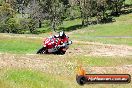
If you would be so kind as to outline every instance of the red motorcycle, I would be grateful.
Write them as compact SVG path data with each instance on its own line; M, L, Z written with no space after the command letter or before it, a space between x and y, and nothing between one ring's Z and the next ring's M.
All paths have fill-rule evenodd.
M72 42L73 41L70 41L68 36L67 36L64 38L63 39L54 37L53 36L48 38L47 38L44 40L43 47L37 51L37 54L61 54L61 55L65 54L66 51L69 47L70 44L71 46Z

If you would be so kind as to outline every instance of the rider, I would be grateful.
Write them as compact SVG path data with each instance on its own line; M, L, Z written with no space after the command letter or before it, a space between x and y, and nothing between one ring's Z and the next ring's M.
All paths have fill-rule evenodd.
M63 39L66 35L64 31L62 31L58 33L60 34L58 35L54 35L55 38L59 38Z
M67 47L65 43L66 42L68 41L68 36L64 33L66 32L62 31L58 33L60 34L59 35L55 35L48 38L45 42L47 45L48 43L48 52L56 52L58 48L65 47Z
M68 40L68 36L64 33L66 32L62 31L58 33L60 34L58 35L53 36L56 38L58 38L58 44L56 44L56 47L65 47L66 46L65 41L67 42Z

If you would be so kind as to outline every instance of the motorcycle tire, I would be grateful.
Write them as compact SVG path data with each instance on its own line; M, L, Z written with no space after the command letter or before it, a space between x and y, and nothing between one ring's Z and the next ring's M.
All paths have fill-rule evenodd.
M53 54L61 55L64 55L65 53L65 51L58 51Z
M36 54L45 54L46 53L46 49L47 48L43 47L42 48L38 50Z
M60 54L63 55L65 54L65 51L61 51Z

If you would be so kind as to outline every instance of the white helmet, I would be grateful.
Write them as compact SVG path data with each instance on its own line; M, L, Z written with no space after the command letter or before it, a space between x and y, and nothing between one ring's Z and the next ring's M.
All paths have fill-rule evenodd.
M60 31L62 32L59 32L59 37L64 38L66 36L64 31Z

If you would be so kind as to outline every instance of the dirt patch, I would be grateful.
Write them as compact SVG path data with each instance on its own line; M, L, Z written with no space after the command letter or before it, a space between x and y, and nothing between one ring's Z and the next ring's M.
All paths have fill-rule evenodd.
M87 55L98 56L132 56L132 47L131 46L123 45L118 45L106 44L91 42L87 42L79 41L75 41L72 43L79 44L77 45L82 47L80 47L74 48L69 50L69 52L74 53L78 53L79 55L79 53ZM82 46L81 45L84 45Z
M53 57L54 56L40 55L23 55L7 54L0 54L0 66L1 70L3 68L15 68L19 69L24 68L30 69L37 70L49 73L61 75L65 74L68 75L74 74L71 72L70 71L74 69L75 69L76 62L71 62L65 58L61 56L57 56L57 55Z
M132 65L125 65L123 66L109 67L90 67L88 68L89 72L95 74L95 73L98 74L108 74L106 73L115 74L132 74Z
M67 59L69 57L57 56L48 56L44 55L46 56L36 55L23 55L7 54L0 54L0 69L5 68L18 68L16 69L25 68L30 69L37 70L45 72L52 74L62 75L62 76L64 75L69 76L77 74L75 70L78 65L76 61L74 61L74 62ZM99 73L97 74L101 73L105 74L106 73L114 73L112 74L119 73L123 73L132 74L132 65L124 65L124 66L108 67L85 67L85 68L87 72L92 74L93 73Z
M71 48L66 52L71 55L74 54L81 54L93 56L132 56L132 47L130 46L125 45L121 45L105 44L95 42L91 42L77 41L73 41L73 45L77 47ZM33 36L26 35L23 35L19 36L19 37L36 39L43 39L43 37L39 36L39 37L35 35ZM11 35L13 34L9 35L3 34L2 36L6 37L10 37L15 38L13 37L18 37L17 35Z

